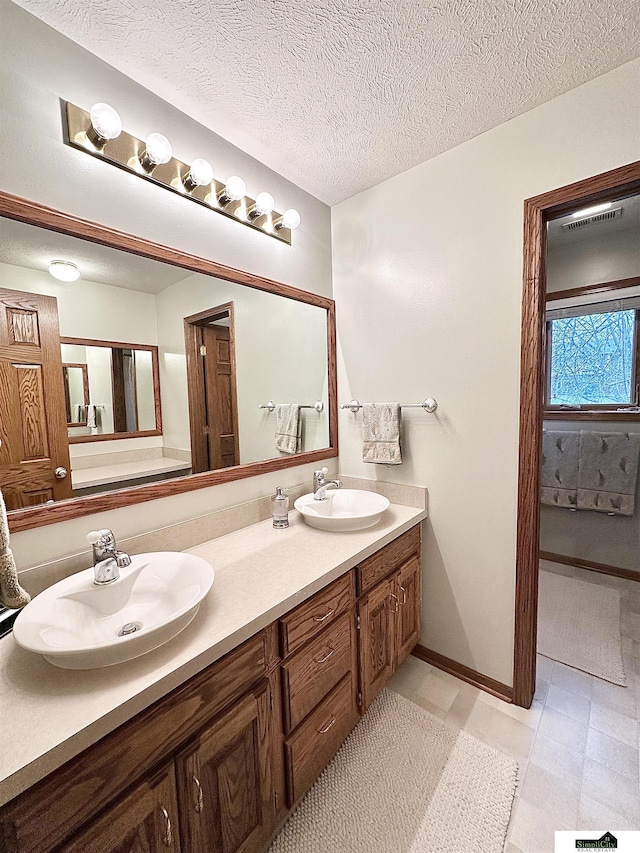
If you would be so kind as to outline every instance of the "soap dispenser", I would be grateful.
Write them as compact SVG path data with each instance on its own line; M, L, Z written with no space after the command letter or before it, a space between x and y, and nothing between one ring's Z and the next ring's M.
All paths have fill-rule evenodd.
M282 486L277 486L275 494L271 499L273 506L272 514L273 516L273 528L285 528L289 526L289 520L288 516L289 508L289 498Z

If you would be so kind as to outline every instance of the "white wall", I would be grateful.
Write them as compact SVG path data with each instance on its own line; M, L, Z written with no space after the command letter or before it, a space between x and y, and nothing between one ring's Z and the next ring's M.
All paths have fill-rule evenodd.
M615 232L614 227L619 220L614 220L610 223L591 226L592 230L588 236L577 231L575 243L563 242L556 246L549 246L547 261L547 290L551 292L630 278L640 275L640 242L637 229ZM601 236L597 229L609 225L607 236Z
M321 415L312 410L302 410L304 451L328 447L327 348L327 315L324 309L200 274L194 274L162 290L156 298L163 410L163 429L167 446L189 449L190 445L184 329L183 318L229 302L234 302L234 319L240 458L242 464L280 456L275 447L275 415L258 407L268 401L310 404L322 399L326 407Z
M0 101L3 117L0 123L0 189L151 240L331 297L330 208L262 165L7 0L0 0L0 52L3 60L0 72ZM100 99L116 106L126 129L142 138L151 131L162 131L171 139L177 156L185 161L204 156L214 164L216 175L242 174L251 196L264 189L273 193L279 208L296 207L303 218L290 247L63 144L60 98L86 108ZM86 548L84 532L99 525L111 524L119 536L130 535L269 493L277 482L287 485L310 479L310 465L278 474L254 478L18 534L11 541L20 569Z
M636 60L333 208L334 283L341 354L339 385L342 400L418 402L430 394L441 403L435 417L414 409L404 411L404 464L390 469L361 463L361 417L340 412L340 461L344 474L428 485L430 517L426 527L423 644L504 683L512 684L522 256L523 199L633 161L640 155L640 60Z

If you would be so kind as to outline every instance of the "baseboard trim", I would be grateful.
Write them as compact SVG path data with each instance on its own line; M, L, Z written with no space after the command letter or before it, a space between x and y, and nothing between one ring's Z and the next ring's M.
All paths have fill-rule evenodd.
M540 551L539 556L542 559L561 564L583 569L597 572L629 580L640 582L640 572L624 569L609 565L553 553L553 552Z
M418 658L452 675L509 703L513 703L513 688L460 663L423 646L419 644L413 649L412 654Z

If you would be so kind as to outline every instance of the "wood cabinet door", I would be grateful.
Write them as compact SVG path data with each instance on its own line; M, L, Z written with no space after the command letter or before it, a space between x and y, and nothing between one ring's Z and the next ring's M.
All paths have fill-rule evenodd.
M71 497L72 493L57 303L53 297L0 288L0 485L8 509L16 509Z
M182 853L250 853L261 850L274 828L275 815L274 788L272 779L270 699L269 683L265 680L254 690L239 700L225 713L212 722L194 742L175 758L181 819Z
M360 620L359 642L361 709L363 714L393 674L395 657L395 615L398 605L395 582L393 577L377 585L358 605L358 613Z
M117 802L61 849L58 853L180 853L180 847L177 820L177 803L173 761L161 771L138 785L125 796L120 797Z
M419 641L420 637L421 615L421 565L420 560L416 555L404 564L395 576L396 584L396 594L398 601L398 609L396 621L396 667L401 664Z

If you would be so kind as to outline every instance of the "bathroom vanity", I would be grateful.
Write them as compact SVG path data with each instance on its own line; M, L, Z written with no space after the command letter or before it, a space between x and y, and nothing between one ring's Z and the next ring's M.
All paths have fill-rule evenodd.
M311 529L297 516L288 531L275 531L268 520L192 549L215 565L216 582L191 627L163 648L123 665L84 673L58 670L17 648L2 645L5 693L11 692L8 676L14 654L36 680L30 688L23 686L1 699L4 727L27 714L26 693L35 711L30 726L25 719L16 733L16 766L5 760L0 783L0 852L5 853L86 853L160 851L247 853L266 849L276 831L333 756L367 708L419 639L421 603L420 523L426 511L394 504L377 527L342 535ZM76 702L63 701L68 688ZM19 743L32 732L32 743Z

